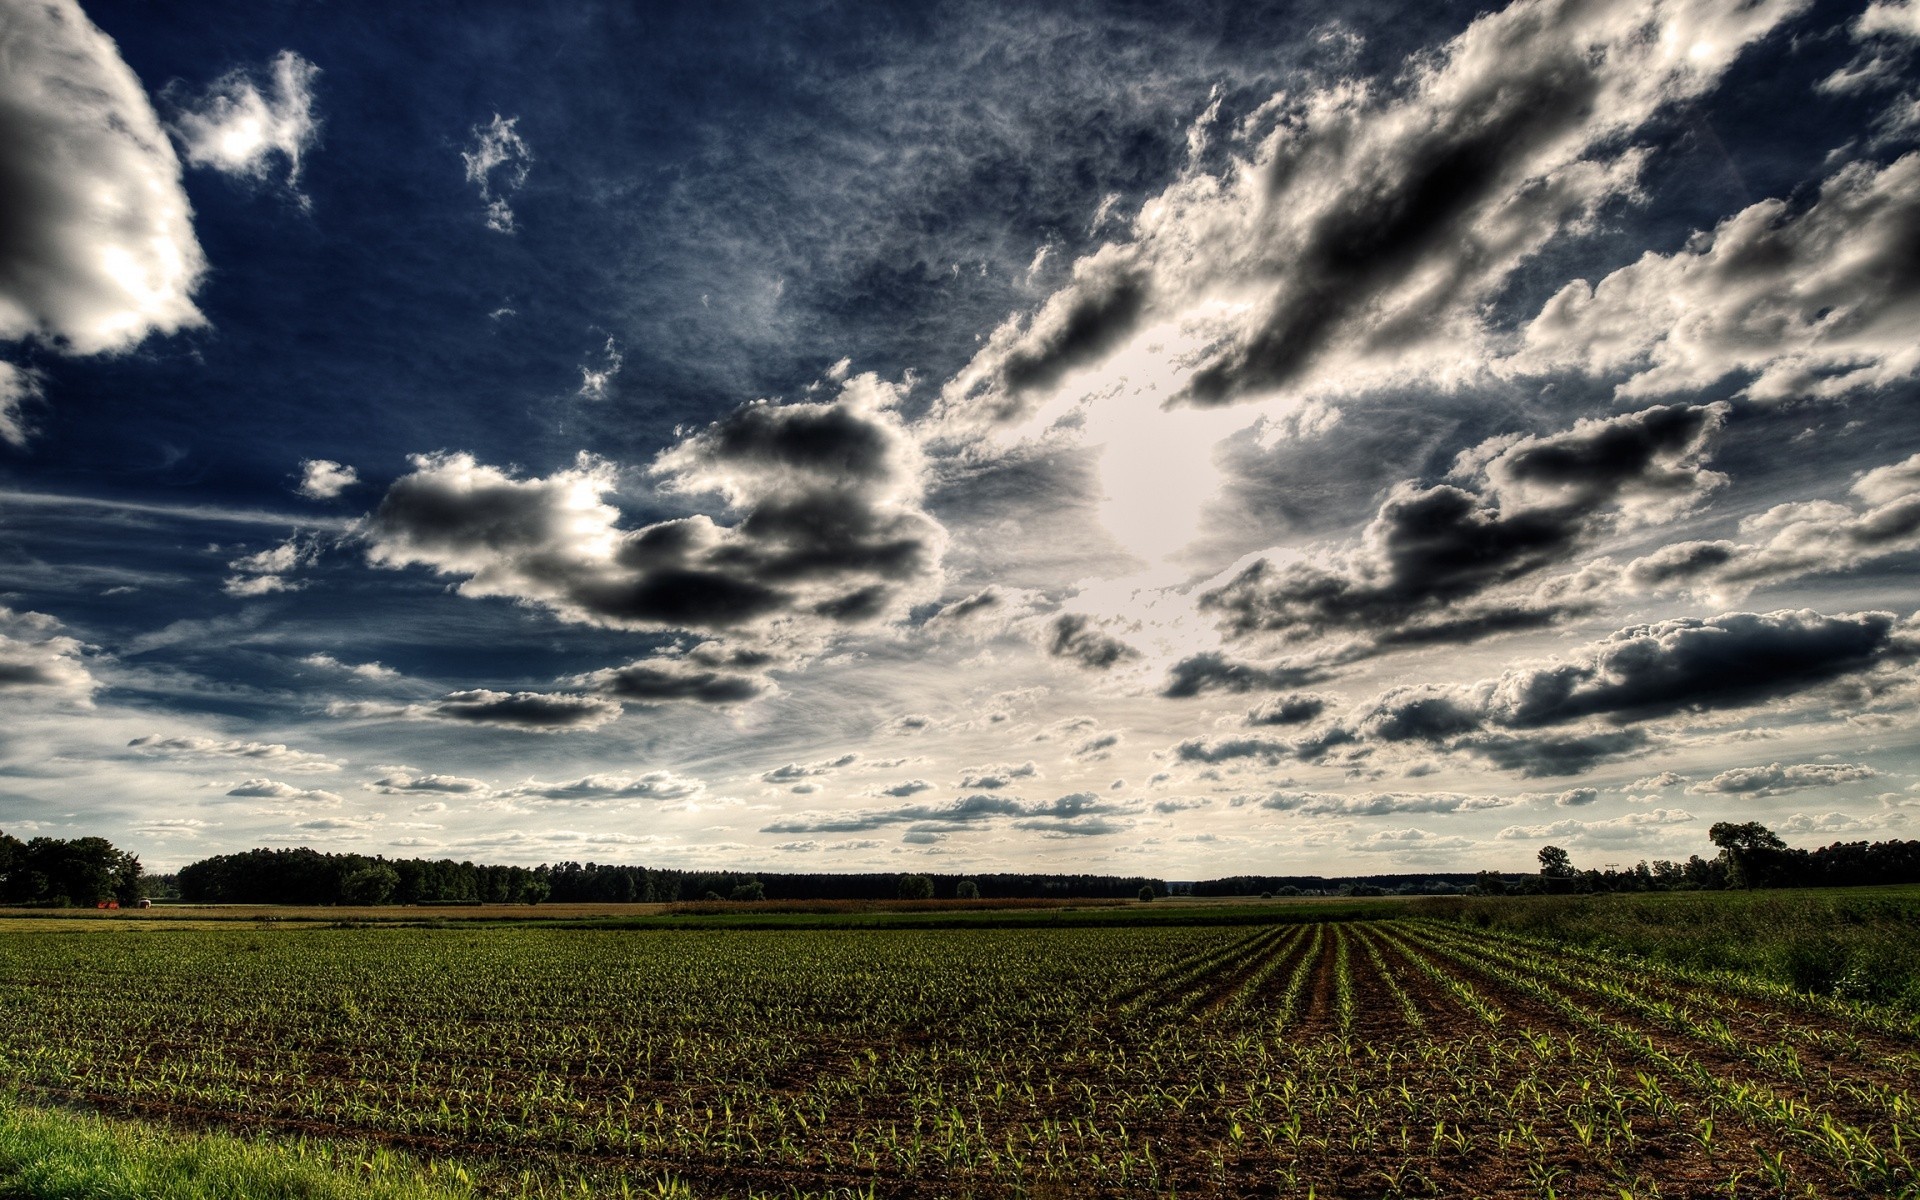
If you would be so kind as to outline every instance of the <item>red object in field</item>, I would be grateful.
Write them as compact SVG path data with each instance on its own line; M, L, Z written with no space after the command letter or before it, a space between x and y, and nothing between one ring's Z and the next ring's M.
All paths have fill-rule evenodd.
M120 906L118 900L101 900L96 903L97 909L118 909Z

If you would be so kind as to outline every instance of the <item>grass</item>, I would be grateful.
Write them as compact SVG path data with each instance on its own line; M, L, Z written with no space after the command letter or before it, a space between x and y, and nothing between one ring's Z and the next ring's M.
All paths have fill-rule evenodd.
M1509 932L1570 945L1628 953L1673 966L1757 976L1806 992L1888 1005L1920 1014L1920 886L1866 888L1519 897L1439 898L1422 901L1411 911L1492 930Z
M0 1197L13 1200L463 1200L475 1194L458 1166L423 1165L379 1149L344 1143L257 1140L216 1133L187 1133L59 1110L30 1107L11 1096L0 1095Z

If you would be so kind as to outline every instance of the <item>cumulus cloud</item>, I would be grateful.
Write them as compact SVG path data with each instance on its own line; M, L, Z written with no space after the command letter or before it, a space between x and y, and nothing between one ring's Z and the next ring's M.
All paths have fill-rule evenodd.
M1628 627L1543 665L1518 667L1469 684L1404 686L1385 691L1336 724L1293 739L1262 733L1187 739L1172 749L1181 762L1211 765L1243 760L1315 762L1330 757L1356 763L1381 745L1418 744L1465 753L1526 776L1578 775L1602 761L1643 749L1650 739L1636 724L1682 714L1743 709L1795 696L1825 685L1910 663L1916 655L1911 637L1890 613L1874 612L1829 616L1807 610L1729 614L1708 618L1682 618Z
M876 794L896 798L903 798L933 789L933 785L922 779L908 780L879 789Z
M564 782L548 783L533 781L505 790L502 795L522 799L592 804L626 800L679 800L699 795L707 789L703 781L660 770L634 776L614 773L590 775Z
M1736 373L1748 379L1744 394L1761 401L1834 396L1911 378L1920 367L1920 346L1911 335L1920 316L1920 272L1912 250L1920 236L1920 154L1909 154L1884 167L1861 161L1844 167L1824 183L1817 198L1801 212L1779 199L1755 203L1673 256L1649 254L1592 285L1576 280L1555 296L1525 331L1526 349L1510 365L1528 371L1577 370L1595 374L1626 373L1618 393L1635 398L1698 390Z
M0 697L16 696L40 699L56 697L83 704L89 703L92 692L100 686L85 663L85 645L60 631L64 628L54 617L35 612L14 610L0 605Z
M1471 848L1475 843L1464 837L1439 834L1413 827L1403 829L1379 831L1351 845L1351 849L1358 851L1407 854L1421 854Z
M1111 757L1111 750L1121 744L1124 739L1122 734L1110 731L1091 736L1075 744L1069 752L1070 757L1086 761L1102 761Z
M1017 780L1037 778L1039 774L1038 766L1031 761L1016 765L975 766L962 771L960 788L997 790L1010 786Z
M65 353L90 354L128 350L149 335L198 326L205 322L191 298L207 266L191 225L191 207L181 184L181 166L144 89L110 38L92 24L74 0L13 5L0 32L0 130L0 320L0 341L33 339ZM17 444L24 439L20 402L37 393L33 378L11 365L0 376L0 435Z
M1215 650L1191 655L1176 662L1169 670L1160 694L1170 698L1187 698L1210 692L1239 693L1261 690L1281 690L1324 679L1328 673L1327 666L1319 663L1295 664L1258 664L1230 657Z
M224 795L239 798L257 798L302 803L318 803L328 805L339 805L344 799L336 793L320 789L304 789L282 782L267 778L255 778L247 780L228 789Z
M265 743L247 740L224 740L198 736L166 736L151 734L129 740L128 746L149 755L170 757L181 756L232 758L270 761L278 770L304 772L333 772L341 769L341 764L321 754L292 749L282 743Z
M1339 634L1391 645L1470 641L1495 632L1544 625L1593 604L1595 586L1549 587L1516 594L1507 587L1569 560L1602 530L1665 519L1688 507L1725 481L1704 465L1713 436L1726 419L1726 405L1656 407L1628 415L1579 421L1571 430L1545 435L1495 437L1459 455L1451 482L1427 487L1407 480L1393 488L1353 548L1286 557L1264 554L1231 570L1200 594L1200 609L1215 616L1229 637L1259 635L1296 643Z
M1523 841L1628 842L1656 836L1669 827L1693 822L1697 819L1688 811L1676 809L1656 809L1598 821L1567 820L1546 824L1507 826L1496 835L1498 840Z
M491 793L491 786L480 779L433 773L417 773L401 768L393 768L364 786L380 794L391 795L450 795L483 796Z
M577 677L569 682L624 701L650 705L680 701L719 706L748 702L773 692L777 686L759 671L774 661L767 655L708 642L684 652L667 651L618 667L606 668Z
M812 777L829 775L856 762L859 755L852 753L847 753L832 759L809 763L789 763L764 773L760 777L763 781L777 783L793 782Z
M1514 802L1499 797L1466 795L1457 793L1414 793L1370 792L1339 794L1298 791L1276 791L1262 798L1236 797L1233 802L1235 808L1251 804L1265 809L1314 815L1360 817L1387 816L1411 813L1449 813L1507 807Z
M313 539L304 539L296 535L273 547L234 559L228 563L228 568L236 573L223 581L223 589L229 596L252 597L280 592L301 590L305 583L287 578L290 572L313 563L319 555L319 543Z
M668 494L717 496L739 519L726 526L704 514L622 529L621 512L601 498L617 486L612 465L583 457L576 466L544 478L522 479L458 453L415 457L413 472L395 482L366 527L369 558L383 567L419 565L464 578L458 590L468 596L501 596L550 609L565 619L618 628L748 633L793 643L815 640L855 624L893 618L937 584L946 531L921 509L920 455L894 411L895 390L865 375L828 403L748 405L659 455L650 471Z
M1169 363L1177 399L1211 405L1254 396L1342 391L1407 377L1454 378L1473 369L1483 343L1483 309L1520 267L1563 232L1586 227L1601 203L1633 193L1645 155L1631 140L1659 111L1709 92L1741 52L1801 6L1793 0L1657 0L1652 4L1518 0L1412 64L1395 86L1378 88L1350 79L1270 101L1242 125L1230 168L1218 176L1194 169L1143 206L1126 241L1110 243L1072 265L1071 282L1030 315L1005 322L942 396L950 411L1002 421L1022 416L1066 377L1173 326L1191 331L1196 353Z
M237 68L220 77L202 94L192 96L175 86L166 94L175 112L169 124L191 165L253 180L266 180L276 158L286 165L285 185L297 190L303 157L319 140L320 123L314 113L313 87L320 70L297 53L283 50L261 69Z
M1784 503L1744 519L1739 530L1753 541L1685 541L1670 544L1627 565L1626 578L1641 588L1683 587L1717 598L1733 598L1758 588L1810 574L1845 571L1873 560L1920 549L1920 453L1902 461L1865 472L1849 488L1858 501L1852 505L1823 500Z
M378 662L369 662L354 664L345 662L331 655L323 653L313 653L298 660L304 665L321 669L341 672L372 681L387 681L399 678L399 672Z
M1252 726L1290 726L1310 723L1324 713L1330 702L1326 697L1312 693L1293 693L1275 697L1261 704L1247 714L1246 723Z
M477 187L481 199L486 205L486 220L489 228L502 233L513 233L517 227L509 199L526 181L533 158L530 148L517 130L518 117L504 118L496 112L488 124L471 128L471 148L462 151L466 180Z
M1066 795L1049 802L1025 802L1013 797L986 793L976 794L943 804L919 804L827 816L802 816L763 826L762 833L859 833L892 826L907 826L909 834L943 834L997 822L1010 822L1016 828L1056 835L1094 835L1120 831L1123 826L1105 824L1129 810L1085 792Z
M301 462L302 478L296 489L297 493L309 499L322 500L334 499L360 481L355 469L330 460L310 459Z
M509 693L486 689L471 689L451 693L437 701L423 704L394 705L363 702L333 702L327 706L328 715L350 719L433 720L464 724L497 726L529 732L554 733L595 730L619 718L623 709L617 701L594 695L522 691Z
M1775 762L1767 765L1729 769L1687 788L1693 794L1731 794L1762 798L1815 787L1829 787L1876 778L1880 773L1865 764L1821 763L1785 765Z
M1118 638L1100 628L1095 619L1085 614L1063 613L1049 621L1042 627L1041 646L1050 656L1065 659L1085 668L1105 671L1121 662L1139 657L1139 652Z

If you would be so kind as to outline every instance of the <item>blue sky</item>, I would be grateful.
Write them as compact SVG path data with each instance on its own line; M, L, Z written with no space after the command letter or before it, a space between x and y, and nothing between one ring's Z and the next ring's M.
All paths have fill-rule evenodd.
M1913 836L1919 508L1920 10L1893 0L1453 5L610 6L14 3L0 4L0 607L0 826L17 835L104 833L161 869L217 851L278 844L533 863L569 859L772 870L1049 868L1163 875L1526 867L1545 840L1589 865L1698 853L1714 819L1764 819L1797 842Z

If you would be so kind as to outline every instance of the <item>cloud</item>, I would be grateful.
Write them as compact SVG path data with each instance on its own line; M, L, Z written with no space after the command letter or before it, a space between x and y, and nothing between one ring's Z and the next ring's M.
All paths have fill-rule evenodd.
M1281 690L1324 679L1328 673L1324 665L1262 665L1231 658L1218 652L1209 651L1184 657L1170 668L1160 695L1171 698L1187 698L1210 692L1242 693L1259 690Z
M959 788L998 790L1009 786L1016 780L1036 778L1039 773L1037 765L1031 761L1017 765L978 766L965 769L962 773Z
M366 680L386 681L398 678L400 673L377 662L350 664L324 653L313 653L298 660L304 665L321 669L344 672Z
M0 341L35 339L63 353L92 354L129 350L151 333L168 333L205 324L191 297L207 267L191 223L191 206L181 184L181 166L138 78L121 58L113 41L91 23L74 0L12 5L0 34L0 56L8 65L0 77L0 311ZM38 393L32 377L11 366L0 374L0 435L18 445L25 438L19 402Z
M1570 430L1549 435L1495 437L1460 454L1452 471L1455 482L1426 487L1408 480L1393 487L1354 547L1280 559L1269 553L1235 568L1199 595L1201 611L1215 615L1228 637L1262 635L1296 643L1337 634L1364 637L1377 644L1471 641L1495 632L1548 624L1595 601L1586 588L1548 589L1523 595L1498 590L1572 558L1600 530L1670 518L1725 482L1724 477L1703 467L1711 441L1728 415L1726 405L1657 407L1618 417L1581 420Z
M1378 88L1351 79L1271 100L1241 125L1228 169L1218 176L1193 169L1142 207L1127 241L1109 243L1073 264L1070 283L1029 316L1009 318L942 394L949 412L979 419L1017 420L1069 375L1180 328L1194 352L1165 351L1173 398L1202 405L1277 394L1305 395L1377 386L1412 375L1449 380L1471 371L1485 342L1482 313L1516 271L1562 233L1586 228L1602 203L1633 193L1644 158L1632 136L1659 112L1709 92L1743 49L1801 7L1792 0L1589 3L1519 0L1414 61L1394 87Z
M266 179L276 156L286 164L285 186L297 191L304 154L318 143L320 124L313 111L313 85L321 71L295 52L283 50L260 71L237 67L214 82L202 95L188 96L177 85L166 92L175 113L169 123L191 166L212 168L223 173L257 181Z
M416 774L406 770L396 768L364 785L382 795L457 795L478 796L491 794L491 786L479 779L441 774Z
M321 754L291 749L286 744L236 740L221 740L199 736L166 736L151 734L129 740L128 746L150 755L163 756L219 757L270 761L279 769L303 772L333 772L341 769L341 764Z
M795 782L806 778L829 775L842 768L852 765L858 758L858 754L848 753L832 759L811 763L789 763L764 773L760 777L763 781L777 783Z
M569 781L555 783L529 782L504 791L503 795L514 798L591 804L620 800L676 800L701 795L707 786L701 781L661 770L634 776L619 774L593 774Z
M1123 735L1117 732L1106 732L1089 737L1074 745L1069 753L1072 758L1091 761L1101 761L1111 757L1110 751L1124 740Z
M1656 836L1668 827L1695 822L1695 816L1683 809L1656 809L1598 821L1565 820L1548 824L1507 826L1496 835L1497 840L1518 841L1628 842Z
M320 459L308 459L301 462L302 478L295 490L304 497L316 500L328 500L336 498L360 481L355 469L330 460Z
M1373 792L1338 794L1297 791L1277 791L1257 800L1235 797L1234 806L1239 808L1250 802L1261 808L1319 816L1371 817L1418 813L1450 813L1506 807L1514 802L1502 798L1451 793L1411 793Z
M598 363L582 364L579 368L582 382L576 394L590 400L601 400L606 398L611 381L619 375L624 365L624 356L613 337L609 336L600 352Z
M1733 794L1762 798L1815 787L1827 787L1876 778L1879 772L1864 764L1798 764L1787 766L1776 762L1763 766L1735 768L1724 771L1687 789L1692 794Z
M228 563L228 568L237 573L223 581L223 590L228 596L251 597L280 592L301 590L305 583L286 579L287 573L313 563L318 557L320 546L316 539L303 539L296 535L275 546L234 559Z
M1590 787L1580 787L1566 790L1550 798L1554 805L1563 808L1582 807L1596 802L1600 796L1598 790Z
M286 783L266 778L253 778L229 788L224 795L239 798L259 798L304 803L309 802L336 806L344 801L339 794L320 789L302 789Z
M1084 668L1104 671L1123 661L1139 657L1139 652L1117 638L1096 627L1094 619L1084 614L1064 613L1047 622L1043 628L1041 646L1050 656L1069 660Z
M1920 453L1897 463L1866 471L1848 489L1860 500L1855 506L1824 500L1783 503L1741 521L1740 532L1757 540L1741 543L1728 540L1674 542L1627 565L1627 581L1643 588L1680 586L1717 597L1734 598L1754 589L1809 574L1845 571L1873 560L1920 549Z
M1066 794L1050 802L1027 803L1013 797L984 793L972 795L944 804L918 804L832 816L801 816L763 826L762 833L858 833L899 825L910 826L909 834L941 834L1011 818L1016 828L1058 835L1095 835L1120 831L1121 826L1104 827L1102 823L1128 810L1100 799L1092 792Z
M1326 697L1311 693L1292 693L1265 701L1247 714L1246 723L1251 726L1289 726L1309 723L1321 716L1331 702Z
M35 612L14 610L0 605L0 697L17 696L45 699L49 695L88 705L92 692L100 686L83 659L87 649L81 642L60 632L63 627L54 617Z
M504 118L496 112L486 126L473 126L471 148L462 152L466 181L477 186L480 198L486 205L486 220L489 228L502 233L515 233L515 216L507 200L525 183L534 155L517 130L518 117Z
M772 681L752 670L768 664L767 656L729 648L713 643L704 643L690 651L661 653L620 667L606 668L577 677L569 682L618 699L645 704L660 704L677 701L723 706L751 701L777 690Z
M612 465L587 458L546 478L520 479L459 453L416 456L413 472L395 482L367 525L369 560L388 568L417 565L465 578L458 590L467 596L501 596L547 608L565 619L615 628L750 633L791 643L823 638L852 625L894 617L937 584L946 531L921 509L921 463L917 449L892 410L894 390L865 375L850 382L835 401L813 404L750 404L659 455L650 471L667 494L716 496L740 518L725 526L702 514L625 530L620 511L601 499L617 485Z
M384 719L433 720L465 724L498 726L529 732L554 733L595 730L617 719L623 710L619 702L595 695L522 691L509 693L485 689L472 689L452 693L433 703L398 705L363 702L332 702L325 709L330 716L349 719Z
M1404 829L1379 831L1351 845L1351 849L1363 852L1413 854L1468 849L1476 844L1469 838L1437 834L1410 826Z
M1734 373L1748 378L1743 394L1764 402L1808 396L1831 397L1909 379L1920 369L1920 347L1911 335L1920 307L1920 272L1911 249L1920 235L1920 154L1909 154L1887 166L1853 162L1826 180L1814 202L1798 213L1785 201L1769 200L1750 206L1673 256L1649 254L1592 285L1576 280L1551 299L1525 332L1525 349L1510 365L1531 372L1577 370L1592 374L1627 373L1618 394L1634 398L1698 390Z
M933 784L921 779L914 779L905 781L880 789L877 794L895 798L903 798L933 789Z

